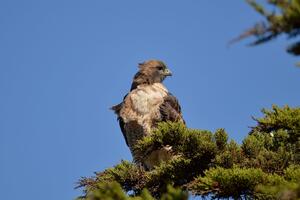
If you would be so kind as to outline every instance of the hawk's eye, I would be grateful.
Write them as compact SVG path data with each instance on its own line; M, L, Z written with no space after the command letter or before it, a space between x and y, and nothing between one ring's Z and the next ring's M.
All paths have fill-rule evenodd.
M163 67L162 66L158 66L157 69L159 70L163 70Z

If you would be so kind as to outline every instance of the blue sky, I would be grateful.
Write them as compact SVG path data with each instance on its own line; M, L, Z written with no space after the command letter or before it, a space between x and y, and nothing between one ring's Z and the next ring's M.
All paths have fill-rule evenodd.
M249 130L248 126L256 125L250 116L261 116L260 109L264 107L270 108L272 104L298 106L300 101L300 69L294 66L297 59L284 52L287 42L283 36L270 43L252 48L245 46L249 40L228 47L227 42L262 18L243 1L195 1L163 0L143 1L137 0L123 1L77 0L29 1L12 0L0 2L0 95L0 183L1 199L41 199L45 200L72 199L79 195L82 191L73 189L77 180L82 176L91 176L96 171L100 171L117 163L122 159L131 160L131 156L120 131L116 119L109 107L121 101L123 96L129 89L132 77L137 70L137 63L152 58L164 60L175 75L165 81L166 86L179 100L182 106L184 117L189 127L214 131L218 128L225 128L231 138L241 142Z

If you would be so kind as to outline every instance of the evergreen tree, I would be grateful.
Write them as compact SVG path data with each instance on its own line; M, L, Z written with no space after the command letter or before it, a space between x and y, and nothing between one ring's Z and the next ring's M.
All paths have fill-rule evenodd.
M158 166L151 171L147 171L131 162L123 161L119 164L102 172L96 173L94 177L80 179L78 187L84 187L84 195L77 198L83 200L151 200L155 199L168 200L185 200L190 195L218 198L230 198L238 199L242 198L269 199L300 199L300 108L280 107L274 105L271 110L263 109L264 117L255 119L257 124L243 141L241 145L232 140L228 141L228 136L224 129L219 129L214 132L203 130L189 129L182 124L169 122L161 123L151 136L146 137L137 144L136 149L141 155L166 145L172 146L174 156L171 160Z

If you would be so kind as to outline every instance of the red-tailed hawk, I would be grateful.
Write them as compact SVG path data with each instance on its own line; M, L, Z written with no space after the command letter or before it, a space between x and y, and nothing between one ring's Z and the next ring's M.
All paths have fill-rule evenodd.
M184 123L182 116L181 109L177 99L172 95L162 83L165 78L172 75L171 71L166 66L162 61L154 60L150 60L143 63L139 64L139 70L134 76L130 92L126 95L121 103L112 107L112 108L118 116L119 124L127 145L128 145L131 151L134 161L139 163L147 169L151 169L162 161L168 160L171 156L170 152L171 148L170 146L161 149L150 153L146 158L139 158L133 147L137 142L137 141L150 134L153 129L157 126L158 122L167 121L180 121Z

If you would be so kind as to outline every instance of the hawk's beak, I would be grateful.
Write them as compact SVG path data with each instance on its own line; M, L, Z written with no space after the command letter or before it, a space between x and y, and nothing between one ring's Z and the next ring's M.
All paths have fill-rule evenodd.
M172 76L172 72L168 69L165 69L164 72L165 76Z

